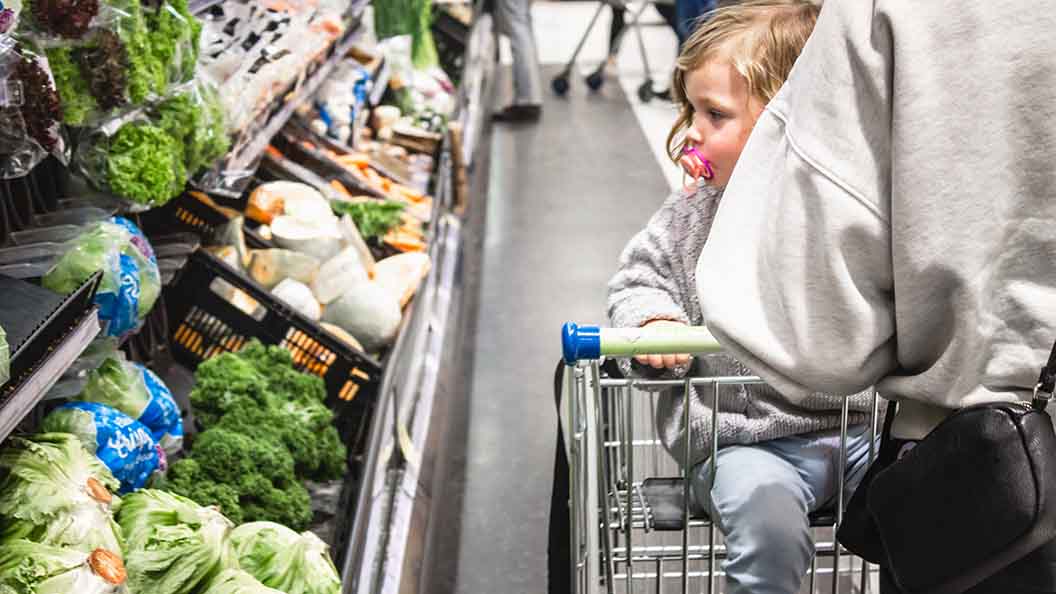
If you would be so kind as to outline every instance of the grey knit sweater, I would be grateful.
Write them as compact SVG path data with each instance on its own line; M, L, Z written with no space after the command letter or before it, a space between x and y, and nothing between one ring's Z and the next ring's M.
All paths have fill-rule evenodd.
M669 197L643 230L632 239L622 253L618 271L609 283L608 313L613 327L638 327L649 321L661 319L678 321L692 325L702 325L703 319L697 296L695 273L698 258L707 239L722 193L703 184L693 195L681 191ZM750 444L788 436L839 427L843 397L821 394L815 394L795 406L767 385L727 386L719 390L719 445ZM683 396L679 389L659 396L656 418L660 439L672 456L681 463L684 456ZM712 391L698 388L690 400L690 422L692 427L691 464L696 464L710 457ZM698 358L693 364L692 375L697 376L725 376L754 375L750 370L728 355L718 354ZM866 422L872 405L871 390L850 397L851 425ZM691 370L687 366L664 373L666 378L683 376ZM626 374L631 369L630 360L621 360L620 365Z

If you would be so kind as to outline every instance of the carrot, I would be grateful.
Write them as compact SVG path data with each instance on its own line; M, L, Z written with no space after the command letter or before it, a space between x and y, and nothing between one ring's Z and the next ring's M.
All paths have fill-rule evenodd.
M335 179L330 181L330 186L343 196L348 198L352 198L352 194L348 190L340 181Z
M274 158L279 159L285 159L284 155L275 147L269 144L266 149L266 153Z

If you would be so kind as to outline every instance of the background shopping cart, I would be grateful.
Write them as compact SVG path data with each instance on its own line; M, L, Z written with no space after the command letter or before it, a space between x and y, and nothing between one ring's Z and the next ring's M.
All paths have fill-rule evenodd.
M689 399L695 388L705 388L712 396L712 427L717 425L720 392L741 385L762 383L757 377L698 377L675 380L652 380L605 377L600 364L602 357L681 353L702 354L718 352L722 349L705 328L665 329L612 329L566 324L563 330L564 371L562 416L570 465L570 507L573 593L723 592L723 579L717 563L726 557L720 532L705 514L690 512L688 468L683 468L663 449L655 423L657 401L662 390L681 390L685 417L683 426L691 429ZM836 544L835 535L847 497L843 490L845 467L840 468L838 481L841 486L835 508L810 515L815 539L815 556L800 592L814 594L820 592L842 593L877 592L876 569ZM846 460L849 408L844 401L841 428L841 460ZM870 464L875 456L876 421L880 403L874 393L872 414ZM718 449L718 433L713 431L711 464ZM689 439L684 439L687 449L684 459L689 459Z
M607 61L617 55L624 35L631 31L635 33L640 53L645 78L636 91L641 102L649 102L656 94L654 87L645 43L641 29L643 25L642 17L648 7L652 5L667 7L674 12L674 0L641 1L633 4L626 0L600 0L588 26L563 70L551 80L551 88L558 96L564 96L570 88L570 80L578 57L606 6L616 10L626 10L629 17L619 37L610 43L607 58L585 77L585 82L591 90L598 91L604 84L604 73Z

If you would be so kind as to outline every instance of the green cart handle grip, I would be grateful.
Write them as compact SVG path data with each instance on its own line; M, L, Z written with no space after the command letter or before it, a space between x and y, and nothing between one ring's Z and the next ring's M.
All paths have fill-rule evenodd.
M720 352L722 348L706 327L675 327L669 326L633 328L601 328L597 326L582 326L569 322L564 325L562 331L563 356L566 363L571 365L580 360L598 359L602 356L632 356L662 354L687 354L696 355Z

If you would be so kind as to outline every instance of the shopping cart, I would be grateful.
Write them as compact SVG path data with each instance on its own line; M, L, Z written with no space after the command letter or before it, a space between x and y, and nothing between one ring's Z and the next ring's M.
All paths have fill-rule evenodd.
M622 37L631 29L635 32L641 56L645 80L638 86L637 93L641 102L649 102L656 94L654 88L644 40L641 29L642 25L642 16L648 6L655 4L673 4L673 0L651 2L643 1L633 8L628 0L600 0L588 26L565 67L551 82L552 89L558 96L564 96L570 88L570 80L577 59L605 7L609 6L616 10L627 10L631 17L617 39L610 44L607 59L602 61L584 80L591 90L598 91L604 84L604 71L608 60L616 56L621 46Z
M756 377L696 377L677 380L621 379L603 376L600 358L673 353L707 354L722 350L705 328L670 330L600 328L569 323L562 329L564 363L562 418L569 449L572 588L573 594L693 592L719 593L723 590L715 562L726 557L720 534L707 516L690 510L688 473L663 448L655 426L656 403L662 390L682 390L685 431L691 431L689 400L694 389L705 388L712 394L712 427L718 426L720 391L738 385L763 383ZM846 494L843 487L846 468L840 466L838 479L840 487L835 508L810 515L815 541L815 553L801 592L876 592L877 570L836 543L835 532L842 519ZM876 455L876 424L880 403L874 392L872 410L870 464ZM841 460L846 460L849 408L845 399L842 411ZM712 431L711 477L714 473L719 432ZM687 435L685 457L689 461L691 440Z

